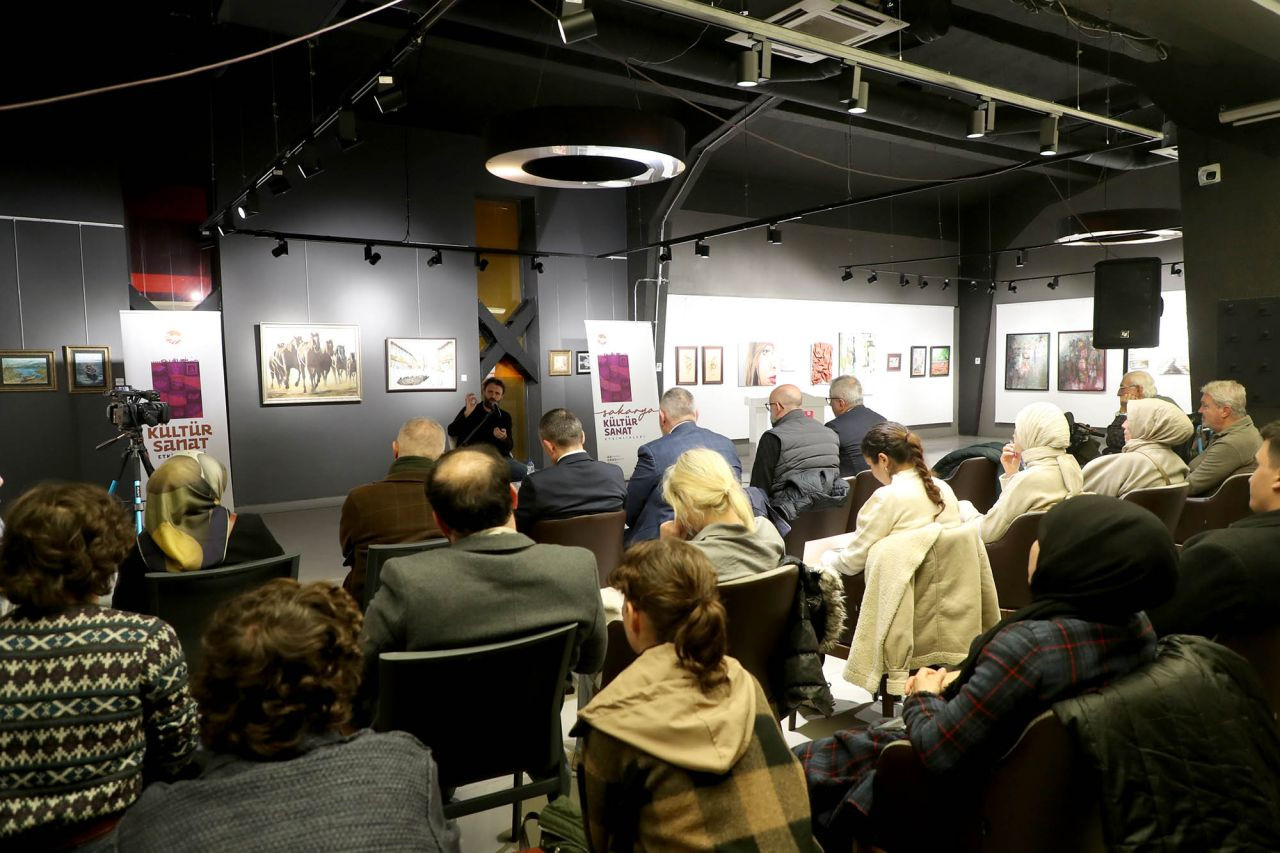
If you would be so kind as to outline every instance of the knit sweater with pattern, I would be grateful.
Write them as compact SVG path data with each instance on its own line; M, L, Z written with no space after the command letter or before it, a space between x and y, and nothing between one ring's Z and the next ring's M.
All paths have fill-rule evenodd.
M139 797L145 776L173 774L190 760L198 747L196 707L188 691L186 661L173 629L158 618L93 606L80 606L54 611L35 611L24 606L0 618L0 841L37 828L74 824L121 812Z

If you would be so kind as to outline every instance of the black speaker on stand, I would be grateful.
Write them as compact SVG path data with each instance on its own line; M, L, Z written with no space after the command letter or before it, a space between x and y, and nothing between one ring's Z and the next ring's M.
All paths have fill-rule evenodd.
M1121 349L1158 347L1160 336L1160 319L1163 308L1161 293L1161 259L1152 257L1109 260L1095 264L1093 346L1100 349Z

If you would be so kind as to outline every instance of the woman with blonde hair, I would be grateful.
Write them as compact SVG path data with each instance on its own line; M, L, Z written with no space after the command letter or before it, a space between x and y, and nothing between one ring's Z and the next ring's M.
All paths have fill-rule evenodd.
M697 448L684 452L664 476L663 497L673 508L676 517L660 526L660 538L689 540L709 558L721 582L777 568L785 550L784 540L768 518L754 516L749 500L730 467L718 452L704 448Z
M1000 496L980 523L983 542L992 542L1001 538L1015 519L1024 513L1048 510L1057 504L1084 491L1083 477L1079 463L1068 451L1070 440L1070 429L1064 413L1054 404L1042 402L1027 405L1016 415L1013 441L1003 446L1000 462L1005 472L999 477L1002 490Z
M1138 489L1175 485L1186 482L1189 466L1171 449L1186 442L1194 432L1191 421L1176 404L1157 398L1130 400L1126 408L1126 417L1122 425L1125 442L1120 453L1101 456L1085 465L1082 472L1085 491L1119 497Z

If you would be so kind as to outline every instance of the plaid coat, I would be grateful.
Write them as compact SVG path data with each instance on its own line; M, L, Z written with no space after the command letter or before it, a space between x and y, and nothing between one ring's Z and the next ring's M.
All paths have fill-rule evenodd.
M976 762L992 763L1013 745L1027 724L1056 701L1096 688L1154 659L1155 635L1145 615L1139 614L1123 627L1061 617L1012 623L985 646L973 675L952 701L930 693L915 693L903 702L905 733L929 770L939 774ZM815 821L828 827L847 806L869 815L872 805L872 784L876 759L885 745L904 736L901 727L885 726L864 730L848 730L803 745L795 750L804 766Z
M386 477L382 480L357 487L349 493L342 507L339 529L339 539L345 565L352 567L342 583L358 603L363 600L368 549L372 544L395 544L417 542L441 536L425 493L425 481L435 462L425 457L403 456L393 462Z

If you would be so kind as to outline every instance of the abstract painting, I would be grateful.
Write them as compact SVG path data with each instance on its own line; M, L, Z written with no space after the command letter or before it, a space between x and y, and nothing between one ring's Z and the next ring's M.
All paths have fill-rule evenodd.
M1019 333L1006 335L1005 373L1004 390L1030 390L1047 391L1049 387L1049 343L1050 333Z

